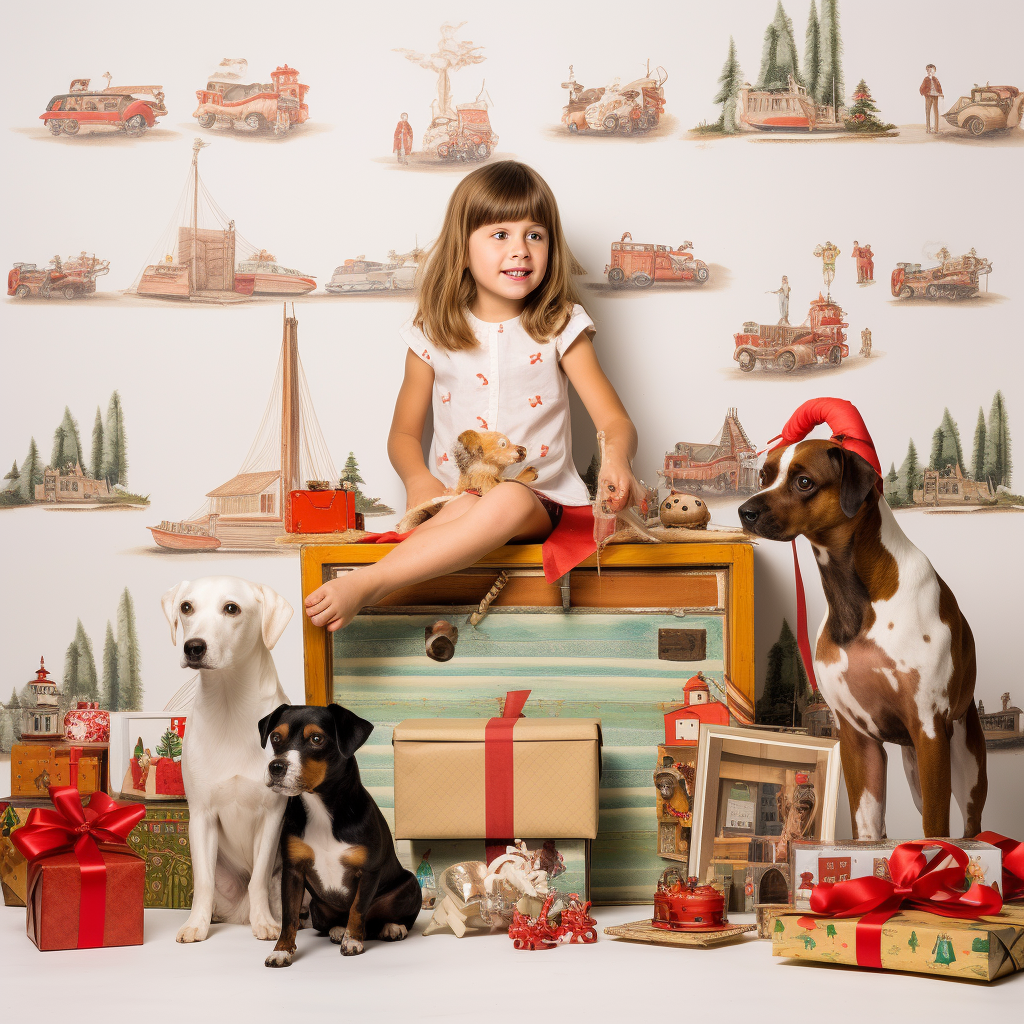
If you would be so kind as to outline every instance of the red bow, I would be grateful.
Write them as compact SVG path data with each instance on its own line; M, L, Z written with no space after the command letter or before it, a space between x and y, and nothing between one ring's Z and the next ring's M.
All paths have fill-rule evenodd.
M1004 901L1024 899L1024 842L1020 842L991 831L984 831L975 837L978 841L988 843L999 848L1002 854L1002 885Z
M24 826L11 833L11 841L29 862L46 855L73 850L81 869L81 888L78 949L102 946L105 915L106 889L106 867L98 842L125 846L128 835L145 815L145 807L140 804L119 805L103 792L95 791L84 808L77 788L51 786L48 791L55 809L41 808L32 809Z
M861 966L881 967L881 927L904 906L943 916L974 919L999 913L1003 901L996 889L974 883L965 893L962 889L969 857L962 849L941 840L927 839L899 844L888 858L891 880L870 876L837 883L821 883L813 889L810 901L812 913L836 917L861 916L856 928L856 960ZM923 851L936 848L941 851L929 860Z

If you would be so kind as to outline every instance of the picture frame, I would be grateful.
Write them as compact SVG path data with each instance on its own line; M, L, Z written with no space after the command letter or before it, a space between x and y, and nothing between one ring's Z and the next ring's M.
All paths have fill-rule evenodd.
M111 796L121 799L150 802L181 801L185 799L181 768L181 751L187 715L176 712L131 712L110 713L109 788Z
M779 732L758 728L702 724L698 744L696 776L692 813L689 874L704 880L715 851L716 838L736 847L738 859L746 860L741 847L756 837L764 841L783 834L783 823L774 819L766 807L778 799L779 791L794 790L797 775L804 792L815 790L804 836L830 842L834 839L841 771L838 738Z

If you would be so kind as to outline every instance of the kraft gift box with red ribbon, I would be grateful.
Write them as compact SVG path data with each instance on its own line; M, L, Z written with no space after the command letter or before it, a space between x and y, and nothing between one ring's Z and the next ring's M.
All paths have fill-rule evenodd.
M119 804L103 793L94 793L85 807L74 787L50 787L51 808L33 808L25 824L10 834L13 844L27 860L27 932L40 950L64 949L141 944L143 940L143 893L145 882L145 861L129 851L125 839L146 812L142 804Z
M597 836L601 735L599 719L522 717L522 710L531 691L508 692L500 719L407 719L394 727L395 834L398 839L469 839L506 840L529 835L551 838L592 839Z
M845 965L990 981L1024 968L1024 916L1017 907L1005 908L997 889L977 883L967 884L968 853L949 842L932 839L899 844L888 857L890 878L868 876L815 886L811 898L811 913L780 914L773 927L773 955Z

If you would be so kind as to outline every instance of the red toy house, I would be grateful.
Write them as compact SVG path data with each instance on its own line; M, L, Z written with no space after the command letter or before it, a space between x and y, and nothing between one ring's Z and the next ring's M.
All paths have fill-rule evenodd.
M705 678L701 672L687 680L684 689L684 706L665 713L665 745L670 746L697 746L701 723L728 725L730 717L727 705L713 698Z

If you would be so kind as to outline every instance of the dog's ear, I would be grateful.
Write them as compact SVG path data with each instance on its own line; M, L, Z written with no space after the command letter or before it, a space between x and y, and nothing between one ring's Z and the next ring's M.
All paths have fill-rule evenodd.
M480 434L476 431L471 429L467 429L459 434L457 440L464 447L468 453L472 453L476 451L482 451Z
M172 645L176 646L176 637L179 620L179 608L180 602L177 596L189 585L189 581L182 581L164 593L161 599L162 610L170 626Z
M833 461L838 463L840 475L840 508L849 519L855 516L870 493L877 479L877 475L874 469L862 456L839 447L828 448L828 454Z
M285 704L281 704L269 715L260 720L258 724L261 742L261 747L265 748L267 741L272 730L276 727L279 722L283 712L289 705Z
M349 710L339 705L332 703L327 707L335 722L339 746L344 756L350 757L362 746L373 731L373 724L359 717Z
M264 643L268 650L272 650L282 635L293 614L292 606L269 586L253 583L252 587L257 601L261 607L261 632Z

